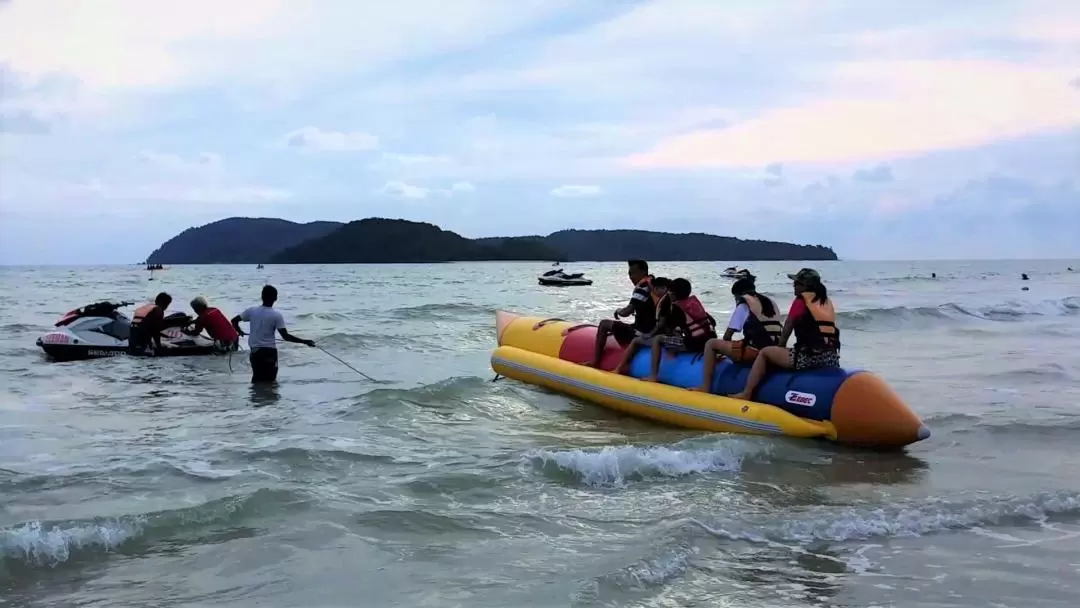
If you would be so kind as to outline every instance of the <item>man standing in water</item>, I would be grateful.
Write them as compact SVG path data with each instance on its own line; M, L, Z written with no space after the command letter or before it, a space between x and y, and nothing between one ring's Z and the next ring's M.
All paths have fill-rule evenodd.
M278 370L278 357L275 332L279 333L283 341L304 344L313 348L316 342L291 335L287 330L283 316L273 308L278 296L276 288L271 285L264 285L261 295L262 304L247 309L232 319L232 324L240 336L246 335L239 326L240 321L249 322L250 336L248 342L250 349L249 359L252 369L252 383L271 383L276 381Z

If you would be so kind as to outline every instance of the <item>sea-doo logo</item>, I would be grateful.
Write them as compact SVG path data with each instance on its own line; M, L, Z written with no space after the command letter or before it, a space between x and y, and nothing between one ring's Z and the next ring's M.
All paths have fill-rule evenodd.
M816 402L816 395L791 390L787 392L785 396L785 401L795 405L800 405L808 407L812 407Z
M88 349L88 356L103 357L112 357L124 355L124 351L101 350L99 349Z

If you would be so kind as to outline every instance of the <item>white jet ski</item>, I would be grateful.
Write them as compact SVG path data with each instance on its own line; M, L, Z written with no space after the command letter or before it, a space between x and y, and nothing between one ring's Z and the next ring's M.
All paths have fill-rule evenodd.
M593 281L590 279L584 278L583 273L568 273L561 269L555 269L546 272L538 277L538 281L540 285L549 286L585 286L592 285Z
M125 355L146 356L149 352L128 353L128 343L131 327L131 320L117 309L134 304L130 302L115 303L105 301L87 305L68 312L55 324L55 329L39 337L36 343L50 359L57 361L72 361ZM189 336L179 331L194 321L191 316L181 312L176 312L165 316L165 328L162 332L162 348L156 351L152 356L189 356L214 354L217 350L214 341L204 336Z

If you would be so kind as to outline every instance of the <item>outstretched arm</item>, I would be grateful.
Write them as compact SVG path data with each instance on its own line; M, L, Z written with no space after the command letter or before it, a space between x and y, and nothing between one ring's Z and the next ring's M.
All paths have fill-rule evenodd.
M197 318L188 328L185 328L181 331L184 333L191 336L197 336L204 330L203 321L201 318Z
M290 334L286 328L279 328L278 333L284 341L295 343L304 344L310 347L314 347L315 343L314 341L297 337Z

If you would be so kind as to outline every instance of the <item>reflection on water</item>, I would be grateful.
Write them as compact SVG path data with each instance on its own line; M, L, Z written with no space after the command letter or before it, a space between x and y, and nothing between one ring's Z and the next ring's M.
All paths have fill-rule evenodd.
M253 407L262 407L277 404L281 398L280 388L278 382L272 383L252 383L249 390L250 394L250 399Z

